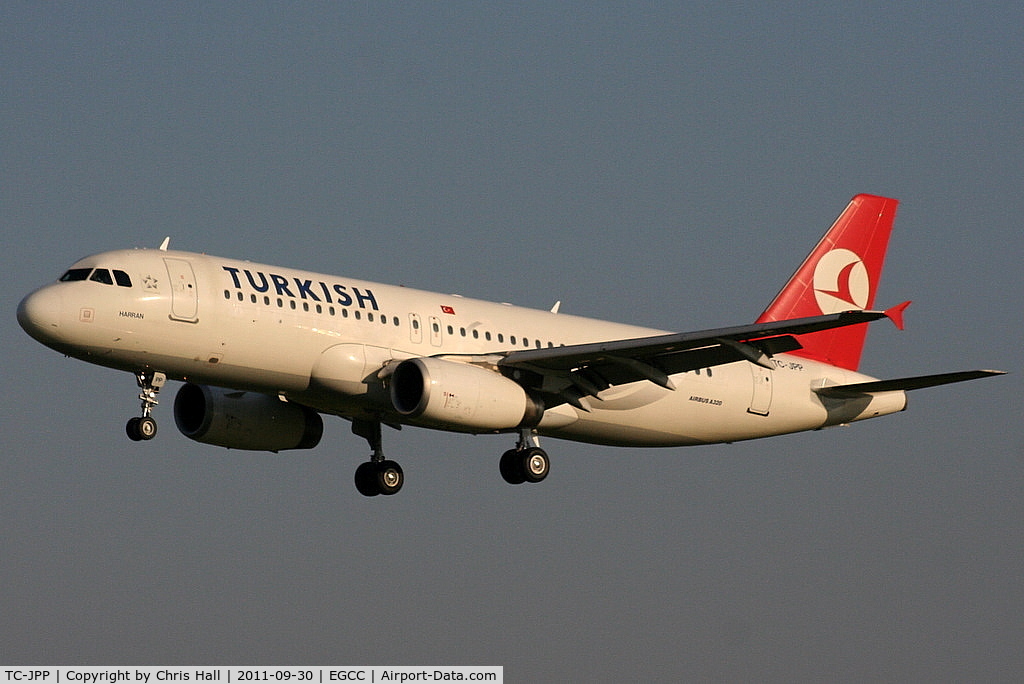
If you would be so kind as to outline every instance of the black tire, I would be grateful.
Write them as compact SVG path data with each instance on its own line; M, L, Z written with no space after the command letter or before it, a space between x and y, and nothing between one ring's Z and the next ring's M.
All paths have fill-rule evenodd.
M526 479L523 467L524 462L520 457L522 453L515 449L504 452L499 462L499 468L502 478L509 484L516 485L524 483Z
M532 483L540 482L546 478L550 471L550 461L548 456L544 450L537 447L525 449L521 457L521 468L525 481Z
M381 493L377 486L377 477L376 464L369 462L364 462L358 466L355 472L354 480L356 489L361 494L368 497L376 496Z
M138 417L133 417L127 421L125 428L127 436L133 441L141 441L143 438L139 430L139 421L142 419Z
M379 493L386 496L393 495L400 491L404 483L404 473L400 465L394 461L386 460L376 465L376 483Z

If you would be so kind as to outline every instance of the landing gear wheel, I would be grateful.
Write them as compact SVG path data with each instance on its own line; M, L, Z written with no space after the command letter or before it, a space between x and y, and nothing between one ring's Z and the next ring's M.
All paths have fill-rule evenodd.
M142 439L138 424L141 419L140 417L134 417L129 419L125 427L127 436L133 441L141 441Z
M151 416L145 416L138 419L136 427L141 440L150 440L154 438L157 432L157 423Z
M401 489L404 483L404 474L400 465L394 461L386 460L377 462L371 461L362 463L356 470L354 480L356 488L362 495L370 497L380 495L394 495Z
M502 478L508 483L514 485L522 484L527 480L522 466L521 451L514 449L505 452L502 456L499 462L499 468Z
M377 486L376 473L376 468L377 464L369 461L361 464L356 468L354 480L357 491L364 496L371 497L381 493Z
M157 423L151 416L144 416L142 417L134 417L129 420L126 425L126 435L133 441L147 441L153 439L157 432Z
M521 455L521 465L523 476L527 482L534 483L540 482L546 478L550 470L550 461L545 451L537 446L524 450Z
M385 495L392 495L397 493L401 489L404 482L404 474L402 469L399 464L394 461L386 460L377 465L377 487L380 494Z

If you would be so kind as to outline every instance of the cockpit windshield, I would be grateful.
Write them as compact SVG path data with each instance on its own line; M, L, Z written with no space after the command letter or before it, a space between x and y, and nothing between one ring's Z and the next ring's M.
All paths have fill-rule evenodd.
M64 273L59 280L62 282L80 281L88 279L90 273L93 270L89 268L81 268L79 269L71 269Z
M58 281L65 282L83 281L87 280L108 285L116 285L122 287L132 287L132 282L130 277L124 270L97 268L98 269L86 268L73 268L65 272Z
M107 269L101 269L99 268L94 270L89 279L92 281L103 283L103 284L112 285L113 283L110 273Z

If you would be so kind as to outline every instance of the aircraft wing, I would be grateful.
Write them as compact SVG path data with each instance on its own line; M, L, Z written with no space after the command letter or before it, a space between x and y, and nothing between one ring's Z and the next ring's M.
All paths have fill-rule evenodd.
M846 397L857 394L865 394L877 392L919 389L1004 374L1005 371L985 370L966 371L859 383L823 387L813 390L820 395Z
M724 328L540 349L511 351L498 361L499 369L541 392L556 395L578 407L580 397L593 396L610 386L648 380L669 389L674 389L669 375L744 360L771 368L770 356L802 347L793 336L835 328L866 323L887 316L883 311L849 311L834 314Z

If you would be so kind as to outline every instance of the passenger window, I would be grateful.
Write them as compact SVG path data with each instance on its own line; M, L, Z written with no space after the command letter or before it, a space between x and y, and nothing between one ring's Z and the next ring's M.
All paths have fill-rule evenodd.
M114 270L113 274L117 285L123 287L132 287L132 283L130 278L126 272L119 270Z
M91 268L82 268L78 269L71 269L64 273L59 280L61 282L65 282L82 281L87 280L92 270Z
M108 270L106 269L96 269L90 278L91 281L98 282L109 285L113 285L113 281Z

